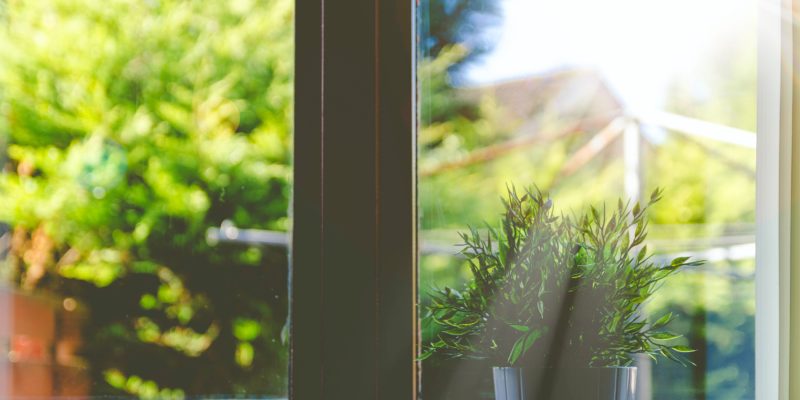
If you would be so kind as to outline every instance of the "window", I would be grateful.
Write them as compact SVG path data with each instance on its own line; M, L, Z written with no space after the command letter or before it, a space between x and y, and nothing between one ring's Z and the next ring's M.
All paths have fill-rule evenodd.
M322 7L318 4L309 5L305 15L309 24L309 36L305 38L311 46L306 47L308 59L313 66L306 70L308 74L308 82L314 82L309 88L307 101L313 106L307 120L300 119L309 126L313 135L309 140L301 141L297 143L305 143L306 149L310 151L311 159L315 162L322 160L322 164L310 164L307 173L309 188L314 190L306 200L317 199L310 209L323 212L338 212L340 207L324 207L321 203L325 203L326 191L336 191L340 184L339 180L332 181L329 174L327 190L324 182L326 178L318 174L337 168L335 163L324 164L331 152L335 153L339 157L345 157L338 153L343 151L349 156L356 156L360 157L364 154L370 154L374 155L382 149L382 140L392 136L378 133L382 131L376 127L383 126L380 118L368 121L371 122L354 129L354 125L344 124L341 119L347 119L361 123L363 119L369 119L378 116L393 115L399 118L407 118L409 114L409 109L401 107L393 108L386 107L384 91L380 90L381 85L377 82L383 82L384 77L389 74L399 79L407 79L410 74L408 70L398 67L403 62L387 63L386 54L404 54L408 58L407 48L399 42L395 43L397 47L390 51L386 50L387 37L397 38L395 28L408 28L409 20L402 18L405 14L392 12L391 7L385 4L377 8L370 8L374 5L365 6L368 10L341 8L334 10ZM337 235L358 237L360 241L367 243L366 247L377 250L379 255L375 263L366 267L362 264L351 270L359 274L365 274L376 279L372 283L359 280L357 284L352 283L344 285L345 290L370 290L366 296L361 296L362 300L366 298L375 298L376 302L364 308L353 307L354 304L360 304L357 299L348 297L347 303L351 307L323 307L327 298L334 298L341 288L341 280L334 286L326 285L333 282L330 275L326 276L325 270L341 264L340 254L330 258L323 253L311 253L301 251L296 247L296 254L306 257L313 262L304 264L310 269L303 272L312 276L300 276L300 263L296 264L296 279L303 279L303 282L295 281L295 288L304 290L303 296L295 292L295 300L309 309L317 310L324 309L327 316L322 320L311 318L301 323L314 323L301 330L308 332L315 331L302 341L298 339L295 343L295 350L303 353L302 358L307 362L301 363L299 352L295 359L295 372L301 375L295 375L299 379L295 382L298 395L301 390L311 398L335 394L344 395L353 387L342 388L335 384L330 384L325 378L332 375L325 372L331 369L342 368L352 371L365 363L372 363L377 367L364 375L354 373L349 375L357 375L363 377L362 384L356 390L360 395L369 396L360 390L365 390L369 393L376 393L372 390L380 387L381 380L386 379L383 371L389 371L385 363L391 363L392 357L380 357L375 355L378 348L385 350L389 348L376 345L374 341L379 335L380 322L374 324L374 318L381 320L387 316L380 309L381 300L380 295L373 297L375 285L381 285L383 275L380 271L386 271L385 266L392 265L391 269L402 267L404 263L384 263L379 260L380 254L384 254L385 248L375 242L381 242L380 235L375 235L375 230L370 231L374 234L364 240L364 236L357 236L354 232L362 230L350 230L328 224L328 229L333 229ZM357 162L363 167L359 170L349 169L345 175L349 181L358 180L363 185L369 185L376 184L380 187L397 182L406 182L407 176L400 170L397 180L385 180L386 176L379 172L374 175L370 175L370 167L377 171L390 171L397 172L395 169L398 165L408 167L408 164L393 164L388 168L384 165L376 162L377 158L366 158ZM376 214L376 208L367 208L365 212L362 208L360 216L372 222L368 225L376 224L374 229L383 229L391 227L399 227L403 230L408 228L408 218L399 218L390 225L380 218L371 219L377 215L383 216L392 214L393 218L399 215L407 217L412 214L393 208L380 208ZM324 218L318 214L313 216L306 232L309 236L300 235L300 231L295 231L295 247L308 242L299 241L298 238L314 238L321 241L325 240L325 227ZM769 375L771 371L777 371L777 362L769 361L770 357L776 356L777 348L773 347L771 351L759 352L755 353L757 365L762 365L756 371L758 382L763 382L764 375ZM364 329L351 329L342 335L322 333L318 328L324 328L325 322L331 323L333 319L338 324L358 324L362 327L377 327L373 332L364 332ZM756 315L760 321L755 323L756 329L762 332L776 332L765 321L777 324L777 319L773 318L769 310L764 310L764 302L758 301L760 312ZM468 26L457 33L462 34L469 34L472 28L492 24L492 16L479 15L471 17ZM333 145L323 149L325 143L332 143L343 136L354 140L360 150L338 148ZM777 390L777 379L771 384L758 383L754 390L758 391L759 398L769 398L769 390ZM424 254L440 251L441 247L426 243L423 233L420 237L419 249L423 254L423 259L420 266L425 263ZM333 112L324 102L325 98L334 103L347 96L350 98L357 99L360 103L347 106L336 104ZM772 300L777 300L777 295L767 294L768 288L773 288L777 286L777 280L768 280L769 283L758 285L758 296L771 296ZM670 130L692 130L686 127L686 119L677 118L669 118L672 123L679 122L678 126L671 124ZM766 14L775 17L777 9L767 6L759 6L757 12L764 19ZM409 290L405 285L408 281L398 281L396 287L400 288L398 296L406 298L414 290ZM418 381L416 377L403 374L398 376L390 382L413 382L415 386ZM426 20L423 14L417 14L424 17L413 20L424 32L432 21ZM327 130L323 128L323 122L330 114L346 114L346 116L337 116L335 122L327 125ZM748 152L747 147L752 147L752 133L748 133L746 136L732 135L738 137L745 137L743 150ZM420 89L421 104L423 108L420 113L425 114L425 91L429 89L424 84ZM398 249L398 254L405 254L408 248L408 242L398 242L394 249ZM417 39L420 46L424 48L428 46L434 47L436 43L421 37ZM420 80L424 80L426 69L434 69L437 65L426 65L417 71L420 76ZM744 134L747 129L740 127L736 129L723 129L726 135L732 133ZM374 185L369 191L370 195L375 195L375 199L384 199ZM443 8L457 9L458 2L442 2ZM309 250L324 248L319 242L314 242L312 246L303 247ZM407 142L403 142L405 146L393 149L398 153L408 152ZM424 175L424 159L420 158L418 162L418 170ZM408 342L399 341L397 354L409 354L399 348ZM764 282L763 277L769 274L771 270L767 270L766 274L760 270L758 278L760 282ZM759 234L757 240L759 248L763 248L764 236ZM327 366L321 365L319 360L311 360L311 358L321 355L323 365L327 359ZM422 367L422 383L424 392L426 370ZM300 332L301 321L295 320L296 333ZM664 114L656 114L659 123L663 123ZM294 315L299 318L310 315L299 312ZM489 7L476 6L479 11L487 11ZM458 381L460 385L473 382L462 379ZM469 44L479 47L487 44L479 42ZM400 328L409 328L408 323L396 325ZM316 102L319 97L319 93L323 93L322 97L323 103ZM631 135L632 129L626 129L629 138L637 136ZM363 140L367 142L366 149L360 147ZM485 187L480 187L475 191L482 194L480 190L487 191ZM759 204L763 204L763 195L759 194ZM762 160L769 155L763 153L758 158ZM702 140L712 140L715 135L704 134L711 137ZM744 249L749 246L750 250L753 246L743 242ZM348 81L342 85L342 77L347 77ZM700 126L708 128L709 124L701 122ZM425 2L421 2L420 8L428 7ZM421 223L424 233L425 215ZM768 252L762 251L756 256L760 257ZM763 55L759 59L760 64L765 62ZM315 62L320 59L327 60L321 64ZM655 124L654 118L648 118L651 124ZM470 182L461 180L458 184L467 184ZM324 294L329 290L335 290L333 294ZM772 53L770 60L774 61L776 55ZM392 15L396 18L385 19L387 15ZM396 320L402 321L406 317L397 317ZM761 44L758 51L762 51L765 47ZM406 266L413 265L413 262L405 262ZM362 59L365 54L369 53L370 57ZM765 90L763 85L759 85L759 90ZM354 89L358 89L360 94L354 94ZM397 361L401 365L408 365L408 363ZM692 121L692 126L697 127L696 121ZM764 346L761 338L758 346ZM378 343L386 344L388 342L378 340ZM366 39L371 34L373 35L370 41ZM359 136L357 140L354 131L357 131ZM337 158L335 162L341 162L342 158ZM398 237L409 237L410 235L399 235ZM362 389L362 385L367 385L368 389ZM767 90L759 94L768 93L773 93ZM772 118L770 123L775 123L776 119ZM320 131L327 131L326 135L321 134ZM767 39L776 42L774 37ZM453 211L446 207L445 212ZM766 336L760 333L759 337L763 338ZM347 47L346 51L338 46ZM321 25L323 32L318 32ZM763 174L763 167L758 174ZM420 61L424 56L418 55ZM344 237L339 237L338 240L344 240ZM316 286L309 285L312 281ZM360 49L354 51L354 46ZM298 204L304 202L298 199ZM374 253L369 253L371 259ZM420 287L420 292L426 288ZM381 294L381 288L376 293ZM329 35L336 37L332 40ZM431 86L437 82L430 82ZM355 353L359 357L352 357ZM375 16L377 20L370 19ZM764 107L764 102L759 104ZM347 112L342 111L347 107ZM758 131L764 131L760 127ZM777 135L774 131L771 135ZM760 223L757 229L761 229ZM328 316L333 313L336 316ZM307 368L301 368L302 364ZM778 87L773 85L772 89ZM397 122L403 124L402 120ZM421 269L422 274L426 273ZM376 63L380 67L375 67ZM331 73L332 69L336 73ZM750 126L750 131L754 127ZM337 313L337 309L342 311ZM331 346L336 348L331 350ZM382 393L379 388L378 393ZM398 212L393 213L389 210ZM346 19L348 23L343 22ZM773 66L778 64L769 64Z
M637 366L636 397L650 399L751 398L755 396L756 73L757 1L649 2L533 2L512 0L475 2L429 1L420 10L421 126L419 136L420 216L420 297L428 318L423 319L423 343L432 355L423 364L423 392L434 398L462 398L476 392L492 393L491 367L524 366L564 371L568 368ZM535 248L524 255L514 251L505 223L513 219L498 197L514 205L513 193L543 196L554 204L554 217L562 221L588 215L591 221L612 219L618 202L646 205L653 190L663 189L662 199L647 209L647 247L632 247L632 253L645 252L657 266L683 256L706 262L685 267L633 304L620 301L626 290L603 292L598 309L581 304L581 297L598 296L594 288L614 284L591 268L648 268L630 253L628 262L608 249L626 244L598 241L573 230L565 241L589 250L602 245L612 254L579 262L593 281L571 292L566 283L510 278L496 274L558 273L564 262L548 268L539 264L551 255L535 235L560 235L539 222L519 223L518 246ZM507 301L477 292L495 286L512 293ZM516 361L513 356L517 341L527 337L534 341ZM512 296L530 296L540 306L515 313L513 309L529 306ZM559 334L568 337L562 360L554 358ZM568 329L558 330L559 313L566 313ZM456 384L474 373L473 385ZM522 200L520 208L532 207L535 221L536 205ZM478 358L482 361L452 361L450 357ZM476 295L489 303L470 306ZM636 307L637 313L624 314L625 306ZM662 328L658 321L661 316L672 321ZM590 205L601 210L596 217L589 212ZM619 348L621 354L609 355L608 348ZM487 320L472 321L473 312ZM618 278L630 284L633 275ZM490 275L495 281L479 284Z
M521 178L517 188L540 183L569 161L574 168L559 177L565 186L596 179L590 190L550 191L558 209L584 210L583 205L645 196L654 184L698 187L682 161L693 157L703 164L696 170L710 186L737 193L731 200L677 214L652 208L650 218L695 217L727 222L745 220L755 224L755 263L752 259L752 231L715 226L701 231L703 240L682 242L674 252L663 247L665 239L696 238L694 229L667 231L650 221L651 250L668 255L683 251L715 261L702 267L688 266L669 281L639 316L681 305L667 302L694 279L708 291L727 285L741 289L742 298L730 299L726 310L676 313L674 324L699 327L723 326L736 316L746 338L755 330L755 351L729 345L756 358L751 363L719 359L721 336L705 331L676 345L709 347L705 368L665 366L634 361L650 380L652 397L678 395L663 382L691 381L695 396L754 394L760 400L789 397L789 260L796 255L790 248L791 136L792 21L778 0L764 0L741 17L759 16L758 45L753 26L740 25L743 38L728 51L757 50L742 64L723 64L720 70L748 69L758 59L758 85L745 89L737 78L690 76L685 86L668 85L675 102L667 104L650 81L631 85L637 107L616 103L623 92L584 68L530 84L539 98L519 88L505 91L489 78L477 89L474 68L504 52L510 55L484 67L505 78L540 72L547 57L513 58L524 53L563 57L553 25L561 2L550 5L513 1L438 1L324 2L234 1L212 6L188 1L92 3L82 8L70 3L37 14L34 3L0 0L0 18L7 25L21 21L38 35L20 34L27 42L5 41L0 68L0 126L5 185L76 173L87 176L74 185L86 202L51 207L48 215L66 222L71 207L84 205L80 226L62 224L56 229L101 237L104 251L145 219L135 211L116 234L101 221L88 218L112 203L138 201L127 188L138 154L112 135L134 135L145 126L139 108L177 137L209 125L234 130L233 138L253 137L257 160L271 159L266 171L257 166L246 186L244 212L233 212L232 192L192 191L192 183L225 181L206 169L191 168L198 158L179 145L154 158L177 154L181 175L163 184L159 202L203 206L203 193L213 214L156 217L151 253L127 258L114 251L86 252L78 262L58 264L54 257L38 284L67 293L56 305L64 311L86 309L85 291L97 305L127 301L131 315L101 305L110 339L130 341L117 349L132 357L149 357L151 348L193 363L195 370L164 363L153 368L182 382L152 378L156 370L105 355L107 364L94 364L82 392L160 396L214 395L285 396L295 399L386 398L431 398L430 389L450 383L471 388L470 397L493 389L491 367L431 368L425 351L431 337L425 318L433 281L459 288L470 274L462 271L454 232L485 221L497 225L506 178ZM645 43L675 9L665 6L652 25L630 20L586 33L597 20L616 21L609 5L590 4L566 14L560 28L576 21L572 44L595 43L572 52L582 62L625 41ZM28 226L20 236L31 248L68 243L76 237L36 234L37 220L22 212L55 198L49 192L15 198L16 208L0 208L7 231ZM61 357L75 352L26 335L8 336L10 310L1 308L0 332L8 343L6 357ZM546 29L525 43L533 48L541 36L552 36L550 51L505 49L509 29ZM687 8L677 26L689 28L708 14L725 24L739 1L711 12L702 4ZM250 96L281 112L255 118L265 123L250 131L241 100ZM199 265L229 266L231 260L254 267L254 275L196 274ZM51 155L78 146L92 157L76 157L79 169L52 167ZM132 262L157 260L153 248L175 260L182 253L193 260L174 271ZM40 375L24 374L41 388L67 388L51 379L74 379L66 372L47 369ZM739 112L730 112L729 98L754 89L758 91L758 121L746 120L754 103L743 99ZM32 132L67 138L52 151L26 153L24 147L40 147L45 138ZM108 56L143 47L158 64ZM169 8L175 26L135 16ZM588 86L593 117L572 112ZM148 87L126 75L157 76L175 84ZM19 359L0 361L0 391L11 387L8 369ZM516 133L560 124L545 141ZM72 324L39 318L32 327L68 331ZM259 304L239 314L221 311L247 297ZM216 142L200 149L230 157L241 154ZM204 350L212 324L199 321L209 315L218 316L216 339ZM37 268L36 251L18 254L19 265ZM518 325L523 348L538 339L530 328ZM6 263L3 277L23 286L28 274L14 274ZM666 186L661 210L674 210L676 202ZM519 122L543 106L547 111L525 127ZM657 55L622 67L660 65ZM164 55L172 50L187 57L189 68ZM235 96L206 96L211 90L248 92ZM25 158L40 160L51 168L26 168ZM122 283L141 275L148 290ZM710 178L720 175L736 177L730 187ZM617 26L630 23L639 29L625 36ZM688 154L654 151L670 144ZM730 364L735 364L742 380L730 381ZM189 242L202 249L183 253L179 247ZM155 189L150 177L143 177L146 195ZM283 79L277 92L263 80ZM191 293L189 317L181 291ZM128 90L159 95L125 97ZM214 300L197 307L198 293ZM716 243L723 234L742 241ZM154 38L138 33L149 30L165 34ZM69 248L51 251L60 261ZM219 51L229 63L212 62ZM236 75L239 68L264 72ZM286 135L292 117L293 145ZM755 154L751 148L753 129L757 132ZM194 332L193 341L173 340ZM78 119L98 129L70 124ZM71 140L91 136L115 140ZM146 67L163 66L166 76ZM624 12L642 11L638 2ZM77 79L98 74L106 80ZM260 127L279 135L256 134ZM191 357L192 348L209 356ZM103 83L120 91L103 92ZM122 35L126 42L104 41ZM219 291L201 289L204 281ZM265 271L257 266L286 266ZM483 248L493 254L495 242ZM161 203L143 202L144 209Z

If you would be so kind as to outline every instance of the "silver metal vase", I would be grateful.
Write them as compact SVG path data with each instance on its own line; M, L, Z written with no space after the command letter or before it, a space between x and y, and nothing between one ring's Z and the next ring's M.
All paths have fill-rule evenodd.
M579 368L541 369L532 369L528 370L512 367L493 367L493 376L495 396L495 400L635 400L637 367Z

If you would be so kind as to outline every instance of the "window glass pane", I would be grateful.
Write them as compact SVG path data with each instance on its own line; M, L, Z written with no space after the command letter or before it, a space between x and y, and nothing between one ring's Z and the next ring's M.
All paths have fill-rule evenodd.
M293 88L293 2L289 0L69 0L35 1L0 0L0 257L0 398L125 396L160 398L246 395L250 397L286 396L288 379L287 274L286 233L292 225L287 211L291 187L291 123Z
M499 377L509 386L516 381L511 371L492 367L519 367L527 390L560 398L592 398L579 390L607 390L611 372L633 397L600 397L596 399L721 399L754 397L755 234L756 0L642 1L423 0L418 10L420 118L419 124L420 304L423 350L421 390L425 399L494 398Z

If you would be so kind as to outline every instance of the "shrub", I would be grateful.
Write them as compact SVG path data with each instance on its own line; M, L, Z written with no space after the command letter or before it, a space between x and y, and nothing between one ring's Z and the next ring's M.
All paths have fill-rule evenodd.
M205 242L205 230L229 218L239 226L285 230L288 225L287 211L290 186L290 126L292 95L292 2L287 0L82 0L8 1L4 8L0 30L0 135L8 144L5 171L0 178L0 219L14 228L14 246L4 275L28 290L47 288L82 299L89 307L86 354L94 368L97 393L136 393L132 380L152 382L151 388L175 388L187 393L284 393L287 355L280 333L286 317L286 255L283 249L212 247Z

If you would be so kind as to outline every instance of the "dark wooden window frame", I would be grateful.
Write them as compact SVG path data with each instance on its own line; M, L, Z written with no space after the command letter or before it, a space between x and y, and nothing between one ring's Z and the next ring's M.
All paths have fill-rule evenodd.
M417 361L418 348L416 250L416 121L414 0L305 0L296 2L295 139L291 303L290 398L297 400L343 399L414 399L417 395Z
M416 249L416 153L415 32L415 0L297 0L296 5L296 39L294 227L292 249L290 398L298 400L343 399L417 399L418 365L415 360L418 352ZM762 0L759 57L759 166L757 258L758 265L780 265L773 269L761 268L757 280L757 362L761 367L757 375L757 398L785 398L800 391L788 378L800 363L800 346L789 346L790 332L800 330L797 318L789 320L788 304L797 296L800 279L784 279L800 259L788 238L797 230L799 212L790 212L792 222L770 223L778 204L788 207L790 195L799 196L797 173L798 131L791 117L792 97L797 105L797 86L790 85L798 63L792 33L791 7L780 7L793 0Z

